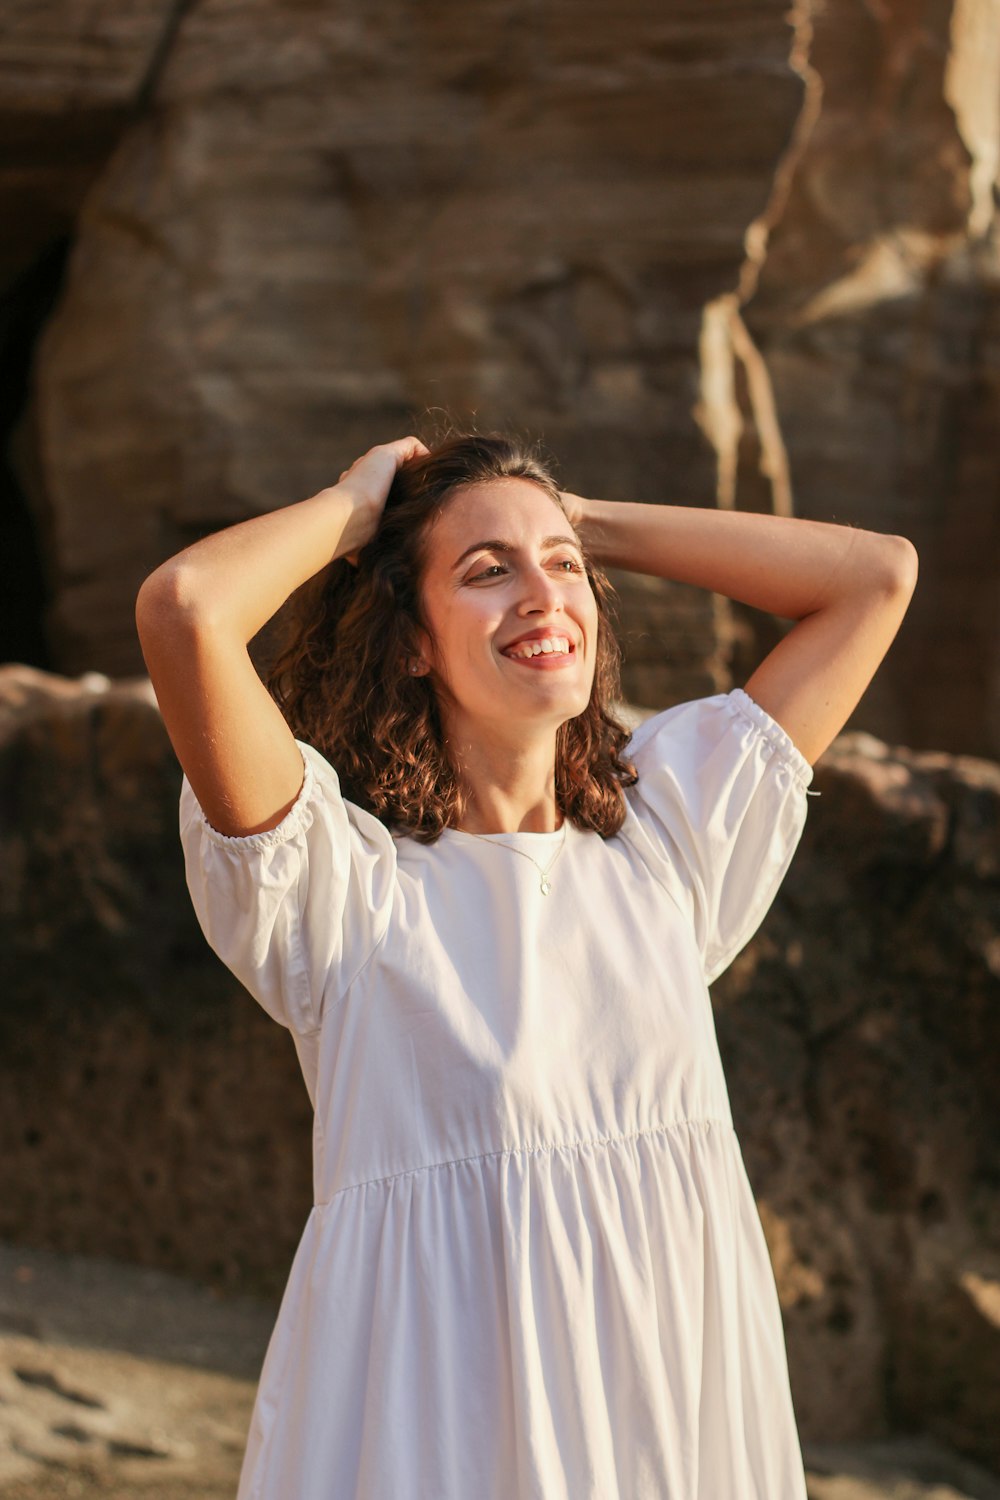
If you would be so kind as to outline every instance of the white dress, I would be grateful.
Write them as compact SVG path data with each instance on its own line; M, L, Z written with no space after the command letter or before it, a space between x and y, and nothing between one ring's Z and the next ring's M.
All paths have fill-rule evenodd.
M781 1317L770 1257L733 1125L708 988L759 928L787 871L804 827L812 768L784 730L740 688L660 711L635 729L628 752L640 773L621 833L608 839L570 825L545 896L537 867L505 843L548 863L564 832L475 836L453 829L424 846L342 797L334 767L301 740L305 779L296 803L274 830L230 838L211 828L184 777L179 823L192 902L209 944L274 1019L291 1030L314 1111L314 1195L261 1372L236 1500L807 1500Z

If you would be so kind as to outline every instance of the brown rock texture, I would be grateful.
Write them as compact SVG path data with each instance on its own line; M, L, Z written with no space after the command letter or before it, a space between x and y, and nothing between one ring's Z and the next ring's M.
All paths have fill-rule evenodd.
M311 1110L290 1037L264 1015L207 951L187 895L178 832L179 771L147 679L110 683L95 676L74 682L21 668L0 668L0 972L1 1139L5 1141L5 1184L0 1199L0 1237L63 1250L104 1254L270 1292L279 1286L311 1202Z
M741 284L742 322L736 348L750 350L746 366L767 394L760 423L746 410L750 439L734 474L735 502L747 508L781 501L791 475L797 515L906 534L921 556L921 579L901 635L866 699L865 727L908 743L1000 756L1000 401L1000 242L996 209L1000 159L1000 7L992 0L929 5L900 0L860 7L851 0L832 0L816 10L805 34L814 120L800 149L765 245L752 246ZM761 499L760 451L768 452L774 476Z
M135 589L149 569L205 530L302 497L331 480L357 451L406 429L425 407L439 405L479 422L542 429L568 483L605 495L711 503L717 459L690 412L698 397L702 308L736 282L747 224L762 212L803 103L804 81L789 60L790 29L778 0L758 0L711 19L691 0L656 13L634 5L583 20L575 6L528 12L509 3L390 5L348 13L256 1L237 8L195 3L178 22L144 106L127 125L80 209L61 299L36 348L31 398L13 444L20 476L46 532L54 598L48 624L56 661L66 670L140 671L132 614ZM702 657L713 657L713 611L701 605ZM99 107L84 95L81 116Z
M997 1196L1000 1113L995 1083L1000 1065L1000 957L996 917L1000 904L1000 767L992 762L894 747L861 732L841 735L816 768L814 801L794 867L760 935L713 987L717 1028L737 1125L778 1277L801 1421L809 1433L823 1425L833 1438L895 1426L927 1431L997 1465L993 1369L1000 1355L1000 1200Z
M129 5L68 3L64 0L14 0L4 7L0 44L0 114L5 148L0 170L0 286L6 285L53 239L71 231L86 194L132 120L147 107L161 59L184 6L173 0L130 0Z
M1000 1008L1000 765L974 758L907 750L856 732L839 737L816 769L808 821L793 869L758 934L713 988L716 1025L739 1137L765 1229L783 1307L796 1409L804 1436L825 1443L919 1431L998 1471L994 1373L1000 1356ZM6 1146L0 1241L98 1255L200 1277L223 1290L280 1293L311 1202L310 1110L290 1036L266 1017L207 948L189 905L176 824L180 774L145 678L111 684L94 675L75 681L11 666L0 672L0 1067L0 1134Z
M851 0L604 6L384 2L350 12L256 0L234 7L203 0L119 6L21 0L0 39L0 107L9 145L0 179L0 281L11 283L56 236L74 237L57 305L43 329L10 452L45 551L51 600L45 620L54 663L66 671L140 672L131 605L143 575L204 531L311 494L372 443L412 428L427 407L544 436L571 490L615 498L769 509L909 535L921 553L921 584L898 639L851 724L896 740L996 757L1000 752L1000 307L996 201L1000 132L1000 14L994 0ZM638 647L626 664L626 696L649 705L741 679L781 630L778 623L665 583L652 590L618 579L640 643L656 624L658 652Z

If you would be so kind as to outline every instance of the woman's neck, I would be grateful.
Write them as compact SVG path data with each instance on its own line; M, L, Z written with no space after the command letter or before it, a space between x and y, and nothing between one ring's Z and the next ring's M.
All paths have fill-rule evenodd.
M449 751L457 768L465 799L464 811L460 820L462 831L486 834L512 832L548 833L558 831L564 819L555 795L555 731L534 739L513 741L498 737L489 741L453 733L448 738Z

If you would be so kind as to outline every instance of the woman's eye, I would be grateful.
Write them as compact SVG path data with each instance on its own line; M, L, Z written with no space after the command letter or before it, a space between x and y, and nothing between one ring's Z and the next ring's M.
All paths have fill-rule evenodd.
M494 575L498 571L502 573L507 571L506 566L495 563L473 577L473 582L477 579ZM558 561L556 567L568 567L571 572L584 572L583 568L573 559L567 558Z

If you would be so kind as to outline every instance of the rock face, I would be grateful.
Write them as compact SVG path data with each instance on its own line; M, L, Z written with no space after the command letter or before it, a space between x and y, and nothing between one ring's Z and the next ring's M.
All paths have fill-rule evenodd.
M85 197L133 120L147 109L161 60L184 6L166 0L132 0L127 7L105 4L86 6L61 0L22 0L6 8L0 46L0 80L5 150L0 172L0 285L7 287L50 243L71 231Z
M899 1431L927 1433L975 1461L999 1468L994 1377L1000 1355L1000 974L996 920L1000 887L1000 766L969 757L904 750L859 733L837 740L816 768L807 824L792 872L758 934L712 989L717 1030L738 1132L770 1248L784 1314L795 1403L804 1437L833 1443ZM0 1135L6 1146L0 1237L26 1246L103 1255L206 1279L221 1288L279 1294L311 1202L311 1113L290 1037L263 1013L208 950L189 904L176 825L180 774L145 678L113 684L9 668L0 673L0 1068Z
M1000 1202L996 1193L1000 1120L995 1082L1000 1064L1000 976L996 917L1000 887L1000 767L987 761L900 749L857 732L839 737L817 766L809 817L793 870L759 937L713 987L717 1026L737 1127L772 1253L785 1315L793 1380L805 1429L842 1437L883 1424L927 1431L998 1464L992 1377L1000 1351Z
M311 494L372 443L412 428L427 407L544 436L569 489L605 497L773 509L911 535L921 553L921 584L899 637L852 724L898 741L1000 755L998 628L1000 349L995 193L1000 125L1000 17L994 0L946 0L934 7L752 0L720 12L688 0L601 10L433 0L341 10L264 1L75 7L65 0L22 3L0 42L0 77L11 164L0 178L0 274L12 279L55 234L74 236L61 296L37 343L30 392L11 450L46 550L52 599L46 622L55 664L68 671L140 672L131 605L144 573L204 531ZM731 683L777 625L662 584L652 591L623 576L628 614L640 637L663 613L689 615L693 631L669 629L627 663L626 695L650 705Z
M61 1250L100 1253L272 1292L311 1202L310 1109L290 1037L267 1020L207 951L186 892L177 823L180 774L147 679L109 683L96 677L75 682L19 668L0 669L0 877L0 1052L4 1068L0 1120L7 1169L0 1204L0 1237Z
M832 0L816 11L808 48L816 117L798 157L766 248L744 270L742 315L771 398L756 429L759 449L767 446L771 407L784 450L770 498L780 502L785 469L793 477L796 514L909 535L921 556L921 580L890 662L872 686L864 727L912 744L1000 756L1000 421L1000 251L995 204L1000 162L1000 7L992 0L966 0L930 7L896 3L863 6ZM737 466L736 502L751 508L760 480L752 462Z
M583 27L573 6L529 17L506 3L388 7L347 15L257 1L239 9L194 5L178 27L148 108L126 129L81 209L61 304L39 343L32 404L18 446L39 513L51 511L55 597L50 626L60 664L122 673L140 669L130 607L143 574L202 531L311 494L372 442L407 430L425 404L478 413L480 422L540 425L571 479L586 476L593 492L703 502L714 490L715 454L690 416L698 387L701 308L735 281L747 224L762 210L803 101L803 80L788 61L789 32L779 0L760 0L711 28L697 5L678 5L662 19L619 7L612 26Z

